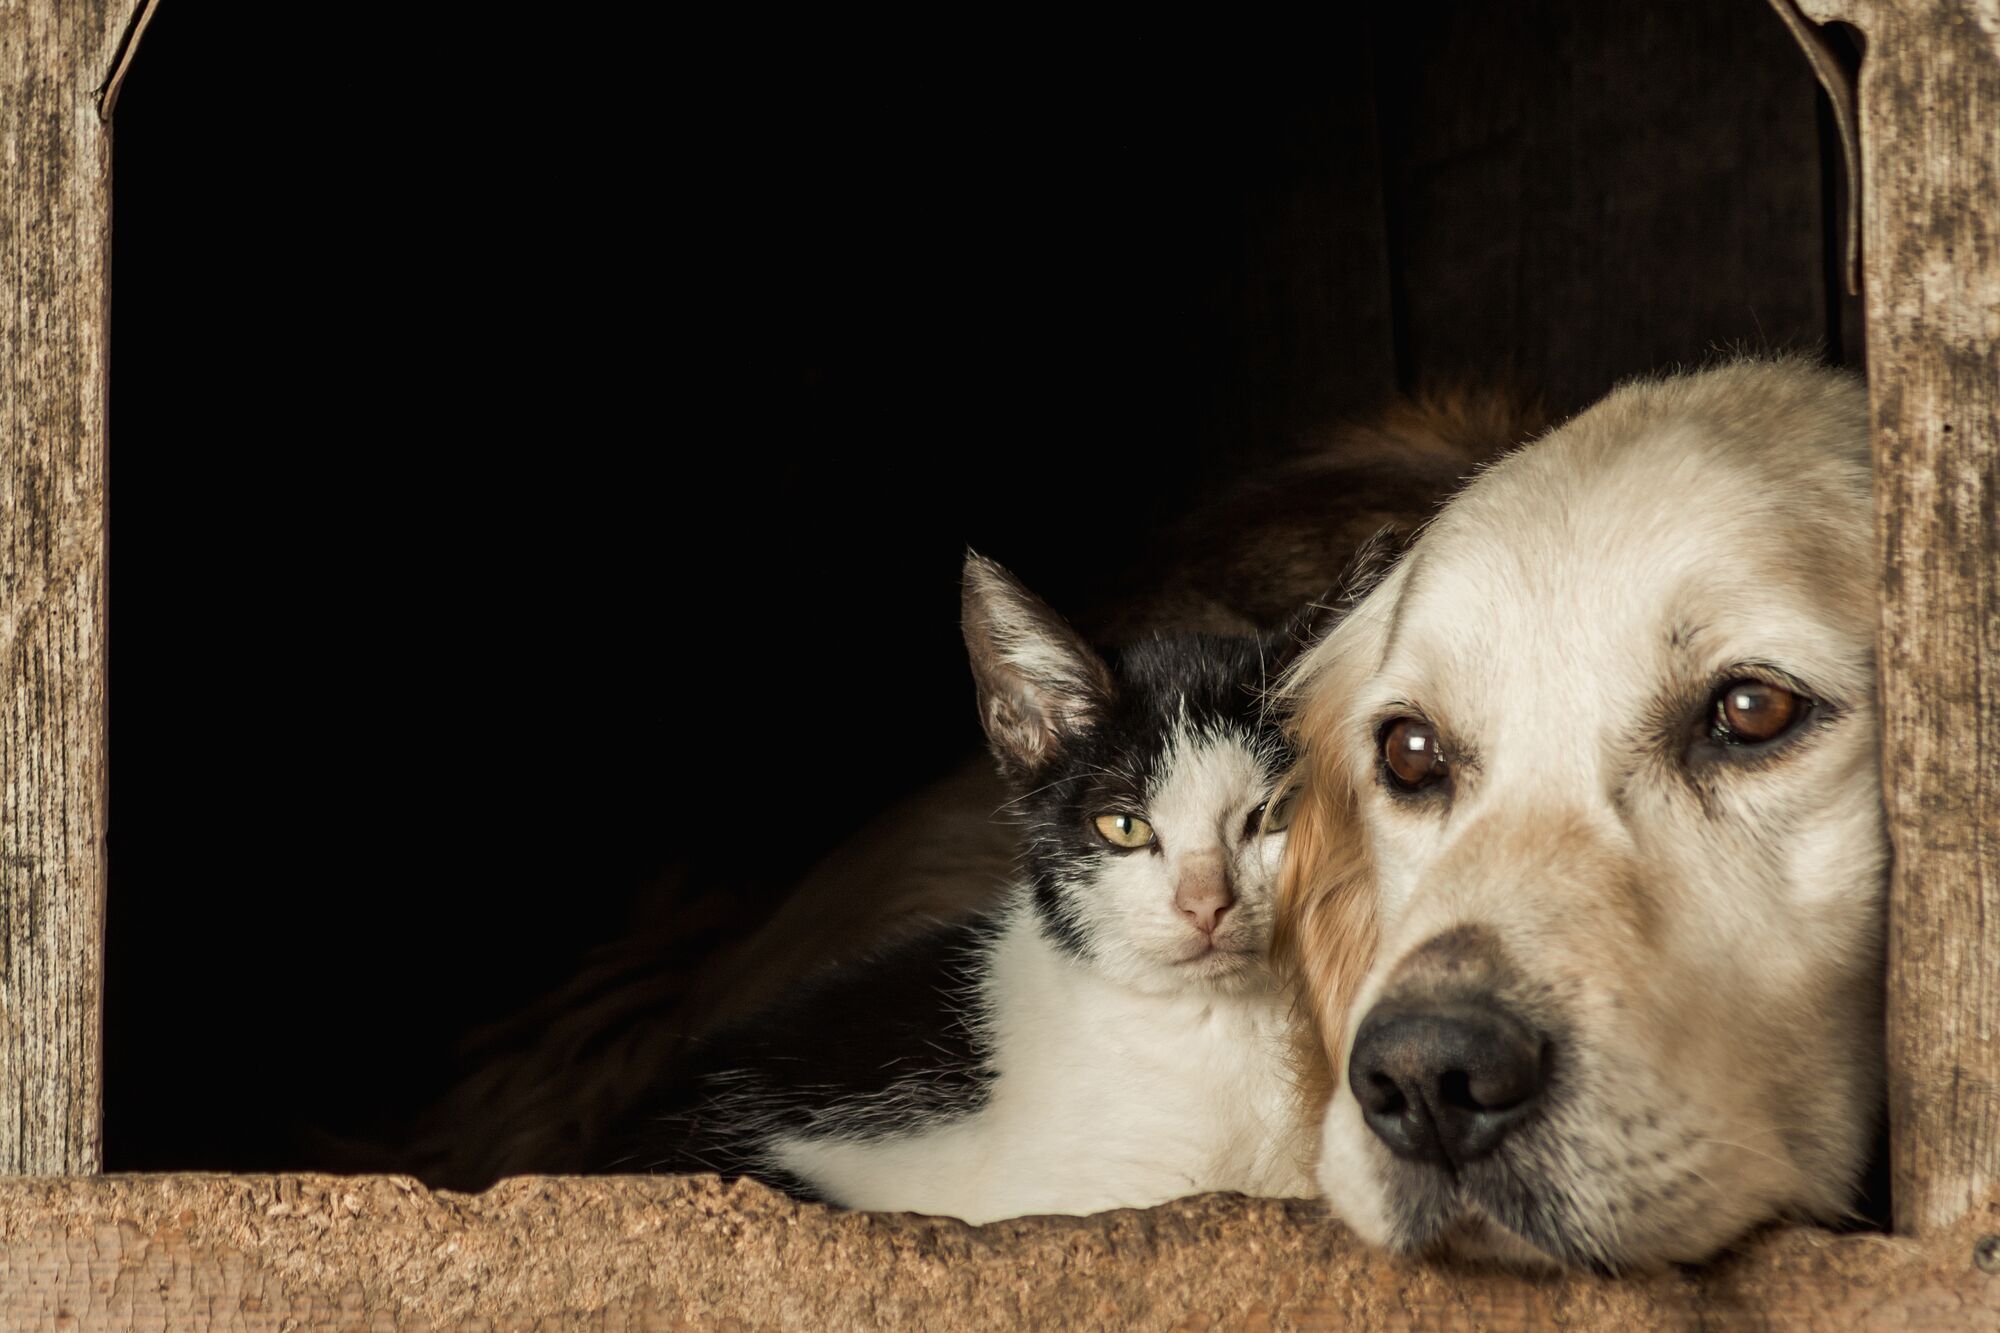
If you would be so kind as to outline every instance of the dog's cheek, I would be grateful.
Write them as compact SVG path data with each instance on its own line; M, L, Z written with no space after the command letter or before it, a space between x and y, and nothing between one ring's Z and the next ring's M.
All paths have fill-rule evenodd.
M1440 894L1429 869L1439 855L1438 838L1429 830L1408 828L1404 820L1392 818L1373 821L1370 832L1376 852L1376 885L1377 912L1386 957L1395 957L1400 948L1415 943L1431 900Z

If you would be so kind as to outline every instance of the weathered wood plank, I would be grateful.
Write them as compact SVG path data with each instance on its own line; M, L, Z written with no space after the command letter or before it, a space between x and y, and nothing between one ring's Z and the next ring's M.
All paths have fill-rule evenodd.
M432 1194L404 1178L141 1176L0 1182L0 1327L21 1327L406 1328L452 1327L1125 1328L1650 1328L1745 1327L1955 1329L2000 1325L2000 1271L1985 1272L1974 1256L1982 1230L2000 1227L2000 1208L1925 1242L1802 1231L1766 1233L1721 1265L1630 1279L1538 1279L1399 1261L1366 1251L1312 1204L1213 1196L1087 1218L1032 1218L975 1228L946 1219L845 1213L796 1203L748 1182L726 1188L714 1178L515 1179L480 1195Z
M0 1172L89 1172L99 1162L99 1048L105 817L105 390L109 260L109 132L98 107L140 0L0 0Z
M1898 1228L1920 1234L1961 1216L2000 1181L2000 0L1807 0L1809 18L1852 22L1866 37L1860 84L1865 274L1883 600L1879 633L1885 797L1895 858L1888 923L1888 1045L1894 1205Z

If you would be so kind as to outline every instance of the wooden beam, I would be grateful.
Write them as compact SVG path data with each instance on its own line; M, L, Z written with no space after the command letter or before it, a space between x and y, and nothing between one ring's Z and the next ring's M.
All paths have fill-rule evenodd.
M1214 1195L1086 1218L1030 1218L978 1227L910 1215L844 1213L795 1202L748 1182L726 1187L713 1177L514 1179L480 1195L431 1194L405 1178L154 1176L0 1181L0 1327L406 1328L971 1327L1270 1328L1988 1328L2000 1315L2000 1261L1982 1265L1980 1228L2000 1227L2000 1209L1923 1242L1805 1230L1763 1233L1721 1264L1624 1279L1550 1279L1400 1260L1368 1251L1311 1204Z
M1888 915L1888 1049L1894 1207L1898 1230L1920 1234L1961 1217L2000 1182L2000 0L1803 0L1808 18L1853 24L1866 40L1860 82L1864 264L1883 599L1878 640L1885 796L1895 860Z
M140 0L0 0L0 1172L90 1172L100 1163L99 1047L105 828L105 476L110 142L99 102L136 27Z

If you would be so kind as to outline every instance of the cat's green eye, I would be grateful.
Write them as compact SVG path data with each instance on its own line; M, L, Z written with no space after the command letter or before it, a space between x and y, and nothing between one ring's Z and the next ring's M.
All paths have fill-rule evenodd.
M1155 841L1155 835L1150 823L1136 816L1127 814L1109 814L1096 817L1094 821L1095 831L1111 846L1124 850L1133 850L1150 845Z
M1268 802L1264 810L1262 833L1269 834L1284 831L1291 824L1300 789L1294 787L1286 790Z

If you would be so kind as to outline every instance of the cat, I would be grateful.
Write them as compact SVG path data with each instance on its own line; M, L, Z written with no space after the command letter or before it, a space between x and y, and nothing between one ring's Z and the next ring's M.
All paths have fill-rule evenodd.
M998 911L931 930L873 957L830 966L756 1019L715 1035L676 1105L653 1101L628 1118L608 1170L721 1170L846 1207L950 1215L974 1223L1027 1214L1085 1214L1218 1189L1287 1197L1311 1194L1310 1139L1288 1071L1292 1002L1266 961L1290 799L1275 789L1291 759L1264 692L1296 648L1297 629L1261 636L1156 638L1105 658L999 564L971 554L964 565L964 627L982 723L1022 823L1020 871Z
M984 756L913 792L843 840L776 902L765 892L674 872L642 892L631 929L601 946L564 985L477 1035L464 1049L461 1079L388 1150L331 1159L346 1170L401 1170L442 1188L481 1189L503 1175L589 1171L607 1162L607 1139L638 1101L674 1084L689 1052L769 1007L823 966L869 954L934 924L994 911L1007 894L1016 832L992 816L1008 792ZM1538 432L1543 416L1533 401L1502 393L1447 391L1393 404L1381 413L1312 431L1168 522L1165 531L1100 583L1111 597L1078 602L1076 623L1094 644L1118 646L1168 635L1250 636L1278 629L1300 604L1338 583L1370 539L1386 533L1392 549L1416 529L1462 474Z

